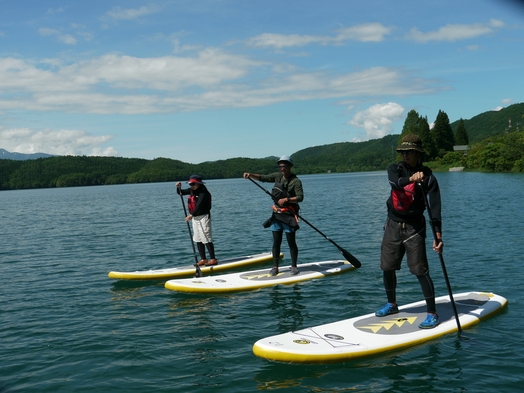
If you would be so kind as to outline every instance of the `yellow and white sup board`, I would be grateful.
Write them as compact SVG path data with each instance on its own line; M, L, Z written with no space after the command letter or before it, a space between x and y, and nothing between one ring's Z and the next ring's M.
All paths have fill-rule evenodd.
M207 277L187 279L178 279L170 280L165 283L166 288L174 291L200 293L217 293L253 290L279 284L289 284L342 273L355 269L348 261L342 260L333 260L298 265L299 270L299 274L295 275L291 275L290 270L290 266L280 267L278 275L272 277L269 273L271 269L267 269L237 273L233 273L212 277Z
M193 265L186 265L186 266L153 270L125 272L112 271L108 273L108 278L132 280L143 280L166 279L194 276L196 272L196 267ZM272 254L269 252L254 255L244 256L234 258L219 260L219 264L214 266L201 266L200 269L203 274L208 274L220 272L272 261ZM280 258L283 258L283 254L280 254Z
M448 296L437 297L437 312L440 318L440 324L432 329L422 329L417 326L427 317L425 300L399 307L399 313L377 318L373 313L340 321L264 338L254 344L253 351L256 356L270 360L291 363L306 363L313 364L342 362L416 345L450 333L457 332L458 329L452 305ZM453 295L461 327L465 329L498 312L507 305L507 300L495 294L480 292L467 292Z

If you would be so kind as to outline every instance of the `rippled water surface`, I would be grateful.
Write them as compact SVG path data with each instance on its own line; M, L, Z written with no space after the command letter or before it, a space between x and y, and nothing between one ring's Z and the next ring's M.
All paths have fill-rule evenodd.
M501 313L465 331L463 336L451 335L408 349L345 363L326 365L292 365L270 362L253 356L251 347L261 337L370 313L385 302L378 262L388 187L385 172L301 176L306 195L300 214L337 243L362 260L363 268L346 274L289 286L279 286L251 292L209 296L182 294L166 290L162 281L130 282L109 279L106 274L112 270L141 270L189 265L194 259L180 198L171 183L0 192L1 233L0 238L0 392L253 392L257 391L318 392L352 391L361 392L521 392L524 372L524 319L518 309L524 302L522 263L524 252L524 175L513 174L437 173L442 190L445 250L444 257L453 292L490 291L508 298L509 306ZM260 225L270 214L270 198L246 179L211 180L206 183L213 196L213 227L218 259L270 251L272 235ZM341 257L338 249L304 223L297 236L301 263ZM422 300L418 281L404 268L399 275L399 303ZM438 258L430 252L430 262L438 296L448 294ZM284 241L284 264L290 264Z

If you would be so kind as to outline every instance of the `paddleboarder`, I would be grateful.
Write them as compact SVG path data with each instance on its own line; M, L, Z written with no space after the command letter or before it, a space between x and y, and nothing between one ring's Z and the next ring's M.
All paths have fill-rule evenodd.
M381 317L397 313L398 309L396 298L396 271L400 270L403 257L407 255L407 264L411 273L418 278L427 306L427 317L418 327L423 328L435 328L439 323L439 318L436 310L434 285L429 273L429 266L427 258L425 241L426 235L426 226L424 214L425 204L422 190L417 190L417 184L422 184L430 202L428 208L431 212L432 221L438 241L433 240L433 249L441 255L443 248L441 222L441 200L439 186L437 180L432 173L431 169L422 164L425 151L422 146L422 140L416 134L409 134L402 138L397 151L402 154L403 162L391 164L388 169L388 178L392 191L387 203L388 213L381 248L381 258L380 267L383 272L383 280L388 303L374 314Z
M273 236L273 243L272 252L274 265L270 272L271 277L279 273L280 250L284 232L285 234L290 251L291 263L291 274L295 275L300 272L297 266L298 254L298 247L296 241L296 232L299 228L298 221L299 202L303 201L304 195L301 181L291 170L293 163L292 159L288 156L283 156L277 161L280 172L267 175L254 174L246 172L242 176L247 179L251 178L263 182L274 182L274 186L271 194L274 201L272 216L264 223L264 227L271 229Z
M186 222L192 221L193 227L193 239L196 243L201 260L198 263L199 266L213 266L218 264L215 254L214 245L212 239L212 235L211 216L210 212L212 205L212 197L205 185L201 176L197 175L191 175L188 183L190 187L182 190L180 181L176 183L177 193L180 195L189 195L188 200L188 209L190 214L185 219ZM209 261L206 257L206 247L210 257Z

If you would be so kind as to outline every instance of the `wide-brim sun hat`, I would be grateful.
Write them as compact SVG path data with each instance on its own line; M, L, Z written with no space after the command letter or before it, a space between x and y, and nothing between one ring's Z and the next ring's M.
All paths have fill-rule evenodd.
M198 175L191 175L189 180L188 183L189 184L206 184L202 181L202 177Z
M408 134L402 138L400 145L396 148L396 151L399 152L413 150L423 153L425 153L425 151L422 146L422 142L421 138L417 135L413 134Z
M287 156L283 155L285 156L281 156L279 160L278 159L277 164L283 163L284 162L290 164L292 166L293 166L293 162L291 158L292 157Z

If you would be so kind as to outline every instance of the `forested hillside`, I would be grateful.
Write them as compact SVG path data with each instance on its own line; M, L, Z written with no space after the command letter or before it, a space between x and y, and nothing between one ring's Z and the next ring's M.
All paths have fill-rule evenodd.
M454 166L462 166L468 170L524 172L524 134L521 123L524 111L524 104L517 104L497 112L486 112L471 119L450 123L446 113L440 110L434 126L430 131L428 120L412 110L408 113L401 135L389 135L379 139L356 143L348 142L311 147L295 152L292 156L295 163L294 171L298 174L331 173L384 170L388 164L400 158L395 151L401 136L412 132L420 135L427 153L428 165L436 170L446 170ZM260 159L238 158L193 164L166 158L159 158L152 160L114 157L58 156L51 157L25 160L0 159L0 190L138 183L176 181L186 181L191 174L200 174L206 179L216 179L241 177L243 172L268 173L277 171L276 156ZM470 150L453 152L454 139L469 140ZM508 118L512 118L512 128L508 122Z
M395 159L396 154L395 149L397 147L400 135L389 135L379 139L355 143L349 142L332 144L307 148L294 153L292 157L295 161L301 173L346 172L366 171L381 170L387 167L388 163Z
M491 136L501 135L506 132L513 131L517 131L517 127L521 132L524 121L524 103L519 103L507 107L498 111L490 111L482 113L467 120L465 118L463 121L469 137L469 142L472 143L479 142ZM456 132L461 119L451 123L452 130ZM509 126L509 121L511 118L511 129Z
M112 157L61 156L31 160L20 161L10 160L0 160L0 190L82 186L175 181L186 181L191 174L198 173L206 179L213 179L241 177L244 171L259 173L269 173L277 171L276 158L256 159L240 158L197 164L190 164L175 160L164 158L159 158L152 160Z

